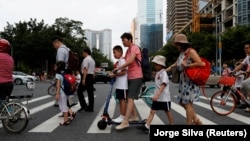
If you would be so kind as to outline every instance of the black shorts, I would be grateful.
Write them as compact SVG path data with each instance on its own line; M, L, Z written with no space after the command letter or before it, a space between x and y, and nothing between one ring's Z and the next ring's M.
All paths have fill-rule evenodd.
M126 99L127 97L127 92L129 91L122 89L116 89L116 99Z
M163 102L153 101L151 108L153 110L163 110L167 112L167 111L171 110L171 102L170 101L168 102Z
M9 82L5 83L0 83L0 98L1 100L5 100L6 96L10 96L12 92L14 86L13 82Z

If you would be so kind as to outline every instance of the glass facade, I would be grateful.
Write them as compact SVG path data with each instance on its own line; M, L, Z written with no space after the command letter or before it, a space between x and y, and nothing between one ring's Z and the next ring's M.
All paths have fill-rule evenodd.
M249 25L250 23L250 1L248 0L238 0L238 24L241 25Z
M144 24L140 26L141 34L141 42L140 46L148 49L149 53L157 52L163 45L163 24L155 24L147 25L149 24Z
M163 14L163 1L161 0L138 0L138 13L137 17L138 17L139 30L140 46L149 50L149 53L155 52L159 50L163 45L163 26L162 22Z

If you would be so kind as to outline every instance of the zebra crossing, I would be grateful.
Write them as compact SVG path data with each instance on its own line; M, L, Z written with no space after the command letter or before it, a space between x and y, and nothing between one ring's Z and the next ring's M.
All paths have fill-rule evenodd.
M56 113L46 120L33 127L29 130L26 132L33 133L50 133L56 130L59 126L58 121L59 121L59 117L57 117L61 114L58 110L58 113ZM108 125L106 129L102 130L98 129L97 124L98 122L101 118L105 104L103 101L103 105L99 110L94 119L89 119L92 120L90 125L87 131L87 133L95 134L104 133L111 133L112 131L112 126L116 126L114 125ZM39 105L29 109L31 114L32 115L36 115L36 112L37 113L52 107L54 103L54 100L48 95L44 95L46 96L41 96L33 99L29 101L29 104L35 103L44 100L51 98L49 99L52 99L48 102ZM138 112L138 115L143 118L141 119L146 119L150 111L150 107L145 103L143 99L139 99L134 101ZM234 112L226 116L222 117L225 118L229 118L241 123L245 124L249 124L250 120L249 115L244 115ZM201 100L200 102L196 102L194 103L196 107L203 108L201 109L212 111L207 98L203 96L201 96ZM172 112L174 112L179 115L185 118L186 114L184 109L177 103L175 103L175 100L172 100ZM112 97L109 104L108 112L111 118L115 115L115 109L120 107L119 106L113 97ZM205 114L204 116L198 112L197 115L205 125L217 125L221 124L219 123L214 120L208 119ZM166 124L162 119L167 117L161 117L157 114L156 114L151 124L163 125ZM78 111L76 110L80 108L79 104L71 108L74 111ZM0 123L0 128L1 130L2 126ZM85 97L85 98L87 102L87 97Z

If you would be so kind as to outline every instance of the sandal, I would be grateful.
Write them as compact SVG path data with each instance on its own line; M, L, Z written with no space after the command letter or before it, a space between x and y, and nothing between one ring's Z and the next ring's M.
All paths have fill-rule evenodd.
M73 112L70 118L71 121L73 121L76 115L76 114L77 113Z
M70 121L68 119L67 121L61 122L59 123L60 127L62 125L69 125L70 123Z
M195 120L197 121L193 121L193 124L196 125L202 125L202 121L201 123L200 119Z

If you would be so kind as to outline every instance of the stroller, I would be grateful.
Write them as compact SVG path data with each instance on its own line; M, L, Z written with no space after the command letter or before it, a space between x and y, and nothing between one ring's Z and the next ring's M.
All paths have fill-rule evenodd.
M97 124L97 125L100 130L104 130L107 126L107 125L116 124L121 124L113 121L112 120L110 116L109 117L108 109L110 101L111 97L112 99L112 94L113 86L115 82L115 79L111 79L110 83L111 87L110 92L107 97L106 100L105 106L104 109L102 116L102 118ZM146 123L146 119L144 119L144 120L136 122L129 122L129 124L144 124Z

